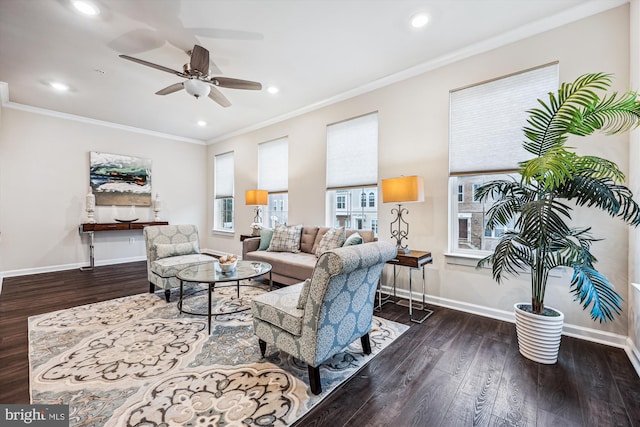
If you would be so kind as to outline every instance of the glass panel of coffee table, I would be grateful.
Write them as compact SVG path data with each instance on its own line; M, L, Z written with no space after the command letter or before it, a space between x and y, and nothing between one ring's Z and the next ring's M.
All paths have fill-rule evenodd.
M208 331L210 335L212 312L212 294L215 288L215 283L234 282L235 280L237 287L237 297L240 297L240 281L264 275L269 273L269 282L271 289L273 286L271 271L272 267L269 263L254 261L240 261L237 262L236 269L226 272L221 271L219 263L216 260L210 263L197 265L186 268L178 272L176 276L180 281L180 296L177 304L181 313L186 313L194 315L206 315L202 313L187 312L182 309L183 301L183 288L184 282L204 283L208 283L208 309L207 313L208 321ZM250 309L247 307L231 312L226 312L223 314L230 314L248 310Z

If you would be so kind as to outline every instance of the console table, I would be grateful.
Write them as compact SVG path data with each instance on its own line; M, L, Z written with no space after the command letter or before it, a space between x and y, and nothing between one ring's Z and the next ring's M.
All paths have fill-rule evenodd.
M82 233L88 234L90 239L89 243L90 265L89 267L81 267L80 270L93 270L95 262L94 253L94 232L101 231L111 231L134 230L142 229L147 226L160 225L168 225L169 223L165 221L160 221L156 222L132 222L100 223L84 223L80 224L79 231L82 235Z
M434 262L430 252L424 251L412 250L407 253L398 253L395 259L393 259L386 262L393 265L393 302L397 303L396 288L396 266L406 267L409 268L409 316L411 322L421 323L434 312L426 308L425 296L426 290L425 267L428 264ZM422 304L414 306L412 290L412 271L415 269L422 270ZM419 318L413 318L413 310L423 312L423 317ZM391 302L390 297L383 301L380 297L379 306L387 302Z

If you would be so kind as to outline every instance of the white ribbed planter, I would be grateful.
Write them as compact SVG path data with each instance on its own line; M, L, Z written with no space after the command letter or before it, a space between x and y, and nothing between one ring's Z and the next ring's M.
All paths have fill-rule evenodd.
M546 364L555 364L557 360L563 326L564 314L553 308L546 306L544 307L559 314L556 316L544 316L527 312L519 308L519 306L531 306L531 304L523 303L518 303L514 305L516 321L516 329L520 353L525 357L536 362Z

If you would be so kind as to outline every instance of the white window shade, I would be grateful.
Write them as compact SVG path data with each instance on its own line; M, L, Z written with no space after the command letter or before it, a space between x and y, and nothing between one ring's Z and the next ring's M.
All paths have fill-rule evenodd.
M288 138L282 138L280 139L259 144L258 149L258 188L262 190L266 190L270 192L286 192L288 189Z
M558 64L556 63L450 92L450 144L449 163L450 175L470 174L492 172L509 172L518 170L518 162L533 157L522 148L523 136L522 128L526 125L528 115L526 111L539 106L537 99L547 99L548 92L555 92L558 87Z
M362 186L376 186L378 179L377 171L378 167L378 113L373 113L368 115L327 126L327 189L335 189Z
M217 199L233 197L234 189L234 152L222 154L215 156L215 198Z

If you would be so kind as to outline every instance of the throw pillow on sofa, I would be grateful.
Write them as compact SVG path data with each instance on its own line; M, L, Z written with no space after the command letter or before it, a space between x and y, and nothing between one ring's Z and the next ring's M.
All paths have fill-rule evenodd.
M345 247L353 245L358 245L363 243L363 239L360 235L359 233L355 232L348 237L346 239L343 245L343 247Z
M300 251L300 241L302 230L302 225L292 226L285 226L277 224L274 230L268 250L268 251L281 252L289 252L296 253Z
M260 242L258 250L260 251L264 251L268 250L273 234L274 230L267 228L262 228L260 231Z
M338 228L333 228L327 231L322 238L319 243L315 254L317 258L323 253L329 250L337 248L342 247L345 241L345 231L343 226Z

